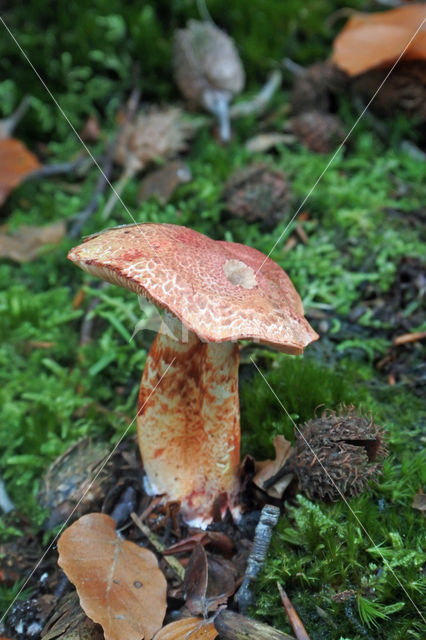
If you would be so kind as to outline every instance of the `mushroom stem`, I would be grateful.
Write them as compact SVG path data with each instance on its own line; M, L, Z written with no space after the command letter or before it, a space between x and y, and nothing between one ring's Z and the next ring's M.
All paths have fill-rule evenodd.
M166 312L163 322L148 355L139 393L138 428L139 444L147 477L146 488L150 494L166 494L166 499L180 501L182 515L189 524L204 526L211 521L213 502L221 495L223 508L235 506L238 489L238 472L240 449L239 402L238 395L238 372L239 354L238 345L232 342L214 343L201 342L196 334L186 329L174 315ZM152 393L169 366L169 373L158 389Z

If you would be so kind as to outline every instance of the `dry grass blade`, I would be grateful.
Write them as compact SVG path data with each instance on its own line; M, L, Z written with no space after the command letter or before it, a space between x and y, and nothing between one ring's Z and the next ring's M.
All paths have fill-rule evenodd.
M286 593L281 586L279 582L277 582L277 585L283 605L286 610L290 623L296 636L297 640L311 640L301 620Z

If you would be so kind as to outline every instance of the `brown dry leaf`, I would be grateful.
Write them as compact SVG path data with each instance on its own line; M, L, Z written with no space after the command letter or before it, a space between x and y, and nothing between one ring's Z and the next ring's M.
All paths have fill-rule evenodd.
M399 7L388 11L368 14L356 13L350 18L343 30L334 41L332 61L351 76L356 76L375 67L391 65L396 61L426 17L426 4L414 4L407 6ZM407 48L403 56L403 60L426 60L426 22L420 30Z
M256 468L257 472L253 480L256 485L263 490L267 491L268 495L280 499L284 491L290 483L293 477L291 473L285 475L276 483L266 490L264 487L265 483L279 471L294 452L290 442L282 435L277 435L273 441L276 455L274 460L268 460L260 462L256 462Z
M420 511L425 512L426 510L426 494L424 494L422 489L420 487L418 491L415 495L413 499L412 507Z
M120 539L116 533L114 520L105 514L95 513L84 516L61 534L58 542L59 564L78 591L82 608L91 619L102 625L106 640L150 640L161 626L166 610L166 579L158 567L157 559L152 552L131 542Z
M8 233L3 230L0 233L0 258L8 258L17 262L26 262L34 260L37 256L40 250L44 245L60 243L64 237L66 232L66 224L62 220L43 227L27 226L21 226L16 232Z
M190 612L194 615L202 615L205 613L206 601L206 594L208 579L208 565L206 552L200 542L194 547L185 571L184 585L185 603Z
M214 640L219 635L215 628L213 622L199 618L188 618L168 624L155 635L154 640Z
M246 150L250 152L257 153L265 152L279 145L284 144L284 145L293 143L295 141L295 137L289 134L271 133L264 133L255 136L247 141L245 145Z
M35 155L27 149L23 143L13 138L8 137L0 140L0 207L8 196L21 182L26 176L42 166Z
M181 184L189 182L192 178L191 170L187 164L180 160L176 160L168 163L159 169L148 174L143 180L141 184L141 188L139 194L139 203L153 197L157 198L160 203L164 205L169 201L175 191Z

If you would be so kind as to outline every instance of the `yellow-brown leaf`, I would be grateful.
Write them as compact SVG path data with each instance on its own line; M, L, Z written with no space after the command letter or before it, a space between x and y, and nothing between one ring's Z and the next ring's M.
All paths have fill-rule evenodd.
M11 192L27 175L40 167L40 163L36 156L28 150L22 142L13 138L0 139L0 207Z
M199 618L188 618L168 624L156 634L154 640L214 640L219 635L215 628L213 622Z
M83 516L70 527L63 532L58 542L59 564L78 591L82 608L91 619L102 625L106 640L150 640L161 626L166 610L166 579L158 567L157 559L152 552L131 542L120 539L116 533L114 520L105 514L96 513Z
M332 59L335 64L353 77L376 67L390 66L396 61L426 17L426 4L414 4L396 8L388 11L368 14L356 13L351 17L341 33L337 37L334 42ZM403 60L426 60L426 22L422 27L405 51L403 56Z

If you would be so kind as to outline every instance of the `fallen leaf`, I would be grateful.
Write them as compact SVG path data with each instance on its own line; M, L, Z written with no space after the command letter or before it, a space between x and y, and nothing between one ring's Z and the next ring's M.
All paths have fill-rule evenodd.
M42 166L35 155L27 149L23 143L13 138L8 137L0 140L0 207L8 196L22 181L26 176Z
M415 495L413 499L412 507L420 511L426 511L426 493L425 495L420 487L418 491Z
M399 7L388 11L368 14L356 13L352 16L334 42L332 60L337 66L345 71L352 77L379 66L389 66L395 62L408 44L418 28L423 25L403 54L402 59L407 60L426 60L426 22L421 23L426 17L426 6L422 4L411 4L413 5Z
M216 611L221 604L226 604L229 597L235 593L236 587L237 570L231 561L217 555L207 554L208 566L208 579L206 595L206 601L205 612Z
M22 226L16 231L12 233L0 232L0 258L7 258L19 262L28 262L34 260L43 246L50 244L59 244L64 237L66 232L66 227L65 222L59 221L43 227L27 226Z
M188 618L168 624L155 635L154 640L214 640L219 635L215 628L213 622L199 618Z
M139 194L139 203L153 197L157 198L161 204L166 204L170 199L174 192L180 184L189 182L192 178L191 172L189 166L180 160L176 160L168 163L159 169L148 174L143 180L141 184L141 188Z
M190 612L194 615L204 615L206 606L206 595L208 579L208 565L206 553L202 544L198 543L194 548L185 571L184 585L185 603Z
M76 586L82 607L88 616L103 627L106 640L150 640L161 626L166 610L166 579L158 567L157 559L152 552L131 542L120 539L116 533L114 520L105 514L95 513L85 515L63 532L58 541L59 558L58 562L71 582Z
M290 144L295 141L295 137L289 134L269 133L263 133L255 136L247 141L245 145L246 150L250 152L257 153L265 152L281 144Z
M80 133L80 136L84 142L97 142L99 138L101 133L99 124L97 118L92 114L88 116L88 117Z
M216 550L226 555L232 553L234 549L234 544L230 538L225 534L221 532L211 531L201 531L190 536L170 546L163 551L163 555L174 555L177 553L185 553L193 550L196 544L201 543L203 546L210 545Z
M263 490L267 491L268 495L280 499L284 491L290 483L293 477L291 473L286 474L270 487L265 490L265 483L278 473L284 466L286 462L294 452L290 442L282 435L277 435L273 441L276 456L274 460L267 460L260 462L256 462L256 468L257 472L253 480L256 485Z

